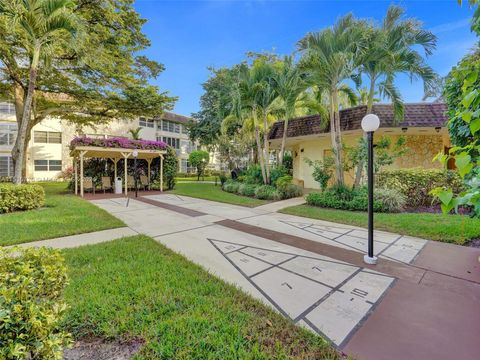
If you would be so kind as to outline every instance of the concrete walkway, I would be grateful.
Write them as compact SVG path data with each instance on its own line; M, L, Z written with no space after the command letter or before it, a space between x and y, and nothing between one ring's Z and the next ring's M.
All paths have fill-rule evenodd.
M57 238L26 243L15 245L23 248L30 247L50 247L58 249L78 247L79 246L95 244L109 241L124 237L136 235L139 234L128 227L118 228L81 234Z
M480 250L433 242L422 239L379 231L375 232L375 252L380 260L376 266L366 266L362 260L366 247L366 230L361 228L271 212L287 204L268 204L255 209L170 194L158 194L128 200L117 198L91 201L123 220L134 233L144 233L200 265L217 276L240 287L295 322L326 338L346 353L369 359L480 359L480 343L477 336L480 331L480 271L479 262ZM292 199L287 206L295 204L301 199Z
M284 200L278 201L277 201L256 207L257 210L268 212L276 212L282 209L292 206L300 205L305 203L305 200L303 196L300 197L292 198Z

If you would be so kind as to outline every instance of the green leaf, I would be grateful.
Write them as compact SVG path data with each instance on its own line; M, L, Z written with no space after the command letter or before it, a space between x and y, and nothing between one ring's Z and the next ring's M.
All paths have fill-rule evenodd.
M466 122L466 123L470 123L472 116L472 112L470 111L465 111L461 113L462 120Z
M478 90L476 89L472 91L463 98L462 103L466 109L467 108L471 105L471 104L475 98L478 94Z
M480 130L480 118L478 118L470 122L470 130L473 136L476 132Z
M453 194L451 190L441 190L437 192L436 195L444 205L449 205L453 197Z
M478 73L474 71L473 71L469 73L464 82L464 86L468 86L472 85L476 81L478 77Z
M473 166L472 162L471 161L471 157L468 153L464 152L461 153L455 156L455 164L457 168L459 173L462 178L472 170Z

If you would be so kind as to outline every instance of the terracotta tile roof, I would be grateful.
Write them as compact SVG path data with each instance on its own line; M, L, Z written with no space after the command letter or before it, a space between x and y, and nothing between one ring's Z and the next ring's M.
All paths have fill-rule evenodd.
M380 117L380 128L396 127L398 128L407 127L444 127L447 120L446 112L448 107L443 103L411 103L405 105L404 120L396 125L394 121L393 106L390 104L378 104L374 105L372 111ZM297 137L325 133L329 131L329 127L322 128L319 115L311 115L297 118L290 120L288 124L287 137ZM362 105L356 107L345 109L340 111L341 128L344 131L361 129L361 120L366 114L366 105ZM283 137L283 122L276 122L270 130L269 139L278 139Z

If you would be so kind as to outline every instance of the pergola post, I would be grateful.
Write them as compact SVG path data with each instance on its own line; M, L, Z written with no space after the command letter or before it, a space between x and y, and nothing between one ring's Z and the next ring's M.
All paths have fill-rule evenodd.
M77 158L75 157L73 158L74 168L74 173L75 191L75 195L78 195L78 176L77 171L78 173L77 164Z
M127 196L128 190L128 179L127 181L128 175L127 160L130 154L128 153L122 153L122 154L124 157L124 183L125 189L124 187L125 196Z
M151 164L152 160L153 159L149 158L147 159L146 159L148 166L148 190L150 190L151 186L150 188L151 174Z
M163 192L163 155L160 155L160 191Z
M81 197L84 197L84 157L86 151L81 151L80 154L80 193Z

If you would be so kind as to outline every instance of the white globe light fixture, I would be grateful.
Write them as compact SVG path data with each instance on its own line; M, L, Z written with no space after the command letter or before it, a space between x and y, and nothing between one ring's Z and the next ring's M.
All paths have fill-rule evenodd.
M368 133L368 132L372 132L376 131L379 127L380 123L380 120L378 116L374 114L366 114L368 115L364 116L361 122L361 126L364 131Z
M138 156L138 150L135 149L135 151L134 149L132 153L133 157L137 158Z
M367 173L368 177L368 248L367 255L364 256L364 263L371 265L375 265L377 262L377 258L374 254L373 246L374 248L374 231L373 233L374 223L373 205L374 199L374 173L373 169L374 159L373 142L374 132L380 127L380 120L378 116L374 114L368 114L361 120L361 126L367 135L368 169Z

